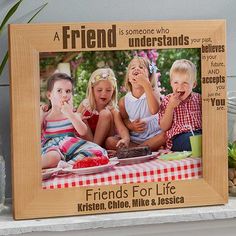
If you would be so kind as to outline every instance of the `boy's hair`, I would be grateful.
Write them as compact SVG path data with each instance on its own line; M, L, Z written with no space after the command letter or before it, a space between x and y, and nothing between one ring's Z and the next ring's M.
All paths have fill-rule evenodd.
M73 86L74 82L72 78L68 75L65 73L55 73L48 79L47 84L47 91L50 92L53 90L54 85L56 81L62 80L66 80L70 82L71 82L73 88Z
M176 60L172 65L171 69L170 70L170 82L172 79L173 73L180 73L187 74L189 77L193 82L197 82L196 75L196 67L190 60L184 59L179 59L181 60Z
M136 60L141 64L145 66L147 68L148 72L148 76L151 84L154 90L157 89L157 84L156 77L157 79L156 72L154 72L150 73L150 71L149 67L152 65L149 59L137 56L135 56L130 62L128 66L127 71L125 78L125 88L129 91L133 90L132 89L132 86L130 82L129 81L129 71L132 65L132 62Z
M92 110L96 109L96 104L93 91L93 87L101 81L110 81L112 85L114 90L112 95L111 100L108 105L109 105L115 108L117 107L117 95L118 93L117 88L117 84L116 80L115 75L112 69L108 68L101 68L96 70L95 70L90 77L87 88L86 95L87 98L89 102L90 107Z

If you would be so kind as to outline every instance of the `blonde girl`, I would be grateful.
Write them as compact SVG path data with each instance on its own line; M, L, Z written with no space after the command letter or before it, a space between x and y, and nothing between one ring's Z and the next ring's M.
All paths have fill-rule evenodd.
M107 150L111 147L105 145L107 137L115 135L115 127L122 139L117 143L117 146L128 146L130 141L129 137L129 133L127 129L123 123L117 108L117 84L115 76L113 71L109 68L101 68L94 71L91 76L89 80L86 95L86 99L82 101L77 111L82 114L84 120L88 127L88 131L84 138L90 141L92 141L102 146L106 146Z
M148 59L140 57L134 57L129 64L125 80L125 88L129 91L124 97L120 99L119 104L120 112L126 126L130 132L131 146L143 146L147 145L154 151L161 147L160 146L164 145L166 140L164 131L162 132L158 124L158 112L160 104L160 94L156 84L156 66L150 63Z
M67 74L61 73L56 73L50 77L47 83L47 97L50 102L50 108L48 112L44 112L43 107L40 108L41 128L41 136L42 158L42 168L49 168L56 167L60 160L66 161L70 164L74 164L79 159L83 159L84 157L100 155L107 155L107 151L94 143L79 138L87 133L87 126L82 120L80 115L73 111L73 103L72 101L73 97L72 93L73 89L73 80Z

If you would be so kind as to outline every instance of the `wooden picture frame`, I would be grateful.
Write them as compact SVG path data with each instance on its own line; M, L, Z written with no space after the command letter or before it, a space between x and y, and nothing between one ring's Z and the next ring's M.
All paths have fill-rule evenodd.
M201 20L195 21L119 22L97 23L71 23L49 24L13 24L9 26L11 104L11 122L13 197L13 205L14 219L24 219L117 212L212 205L227 203L228 198L227 175L227 147L226 74L226 53L225 20ZM203 131L202 146L202 168L203 177L199 179L179 180L156 182L122 184L88 187L53 189L46 190L42 189L41 182L40 133L39 108L40 87L39 80L39 52L46 52L87 51L145 49L150 48L164 49L179 48L201 48L202 113L202 127ZM146 202L136 205L131 205L134 198ZM106 207L109 201L115 202L116 207ZM112 190L116 197L104 197ZM184 199L180 203L177 198Z

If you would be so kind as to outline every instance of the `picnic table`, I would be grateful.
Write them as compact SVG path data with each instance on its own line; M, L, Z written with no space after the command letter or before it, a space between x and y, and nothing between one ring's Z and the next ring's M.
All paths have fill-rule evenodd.
M173 160L169 161L163 160L157 158L146 161L141 163L125 165L115 165L103 172L99 173L82 175L74 173L57 174L53 175L49 178L42 181L42 185L43 189L50 189L65 188L85 186L95 186L110 185L132 183L156 182L169 181L181 180L190 179L197 179L202 177L202 158L193 158L189 157L179 160Z

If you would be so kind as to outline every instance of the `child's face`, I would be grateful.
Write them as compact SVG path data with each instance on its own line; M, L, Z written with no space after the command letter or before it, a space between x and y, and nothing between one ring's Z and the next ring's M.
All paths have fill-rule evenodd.
M112 83L108 80L100 80L95 86L94 84L93 90L95 101L97 106L105 107L111 100L114 90Z
M181 73L175 72L177 73L173 73L171 80L171 85L173 92L174 93L179 95L179 99L183 101L184 100L191 94L192 90L196 85L196 82L191 79L187 74Z
M148 74L149 76L148 70L144 63L142 63L138 60L133 60L131 63L130 68L128 74L129 81L132 85L132 86L136 84L136 80L135 79L137 75L142 74L148 79Z
M63 79L55 82L53 87L52 91L47 93L48 98L51 102L52 106L55 106L60 107L64 102L68 102L71 100L72 96L72 85L70 81L64 80Z

